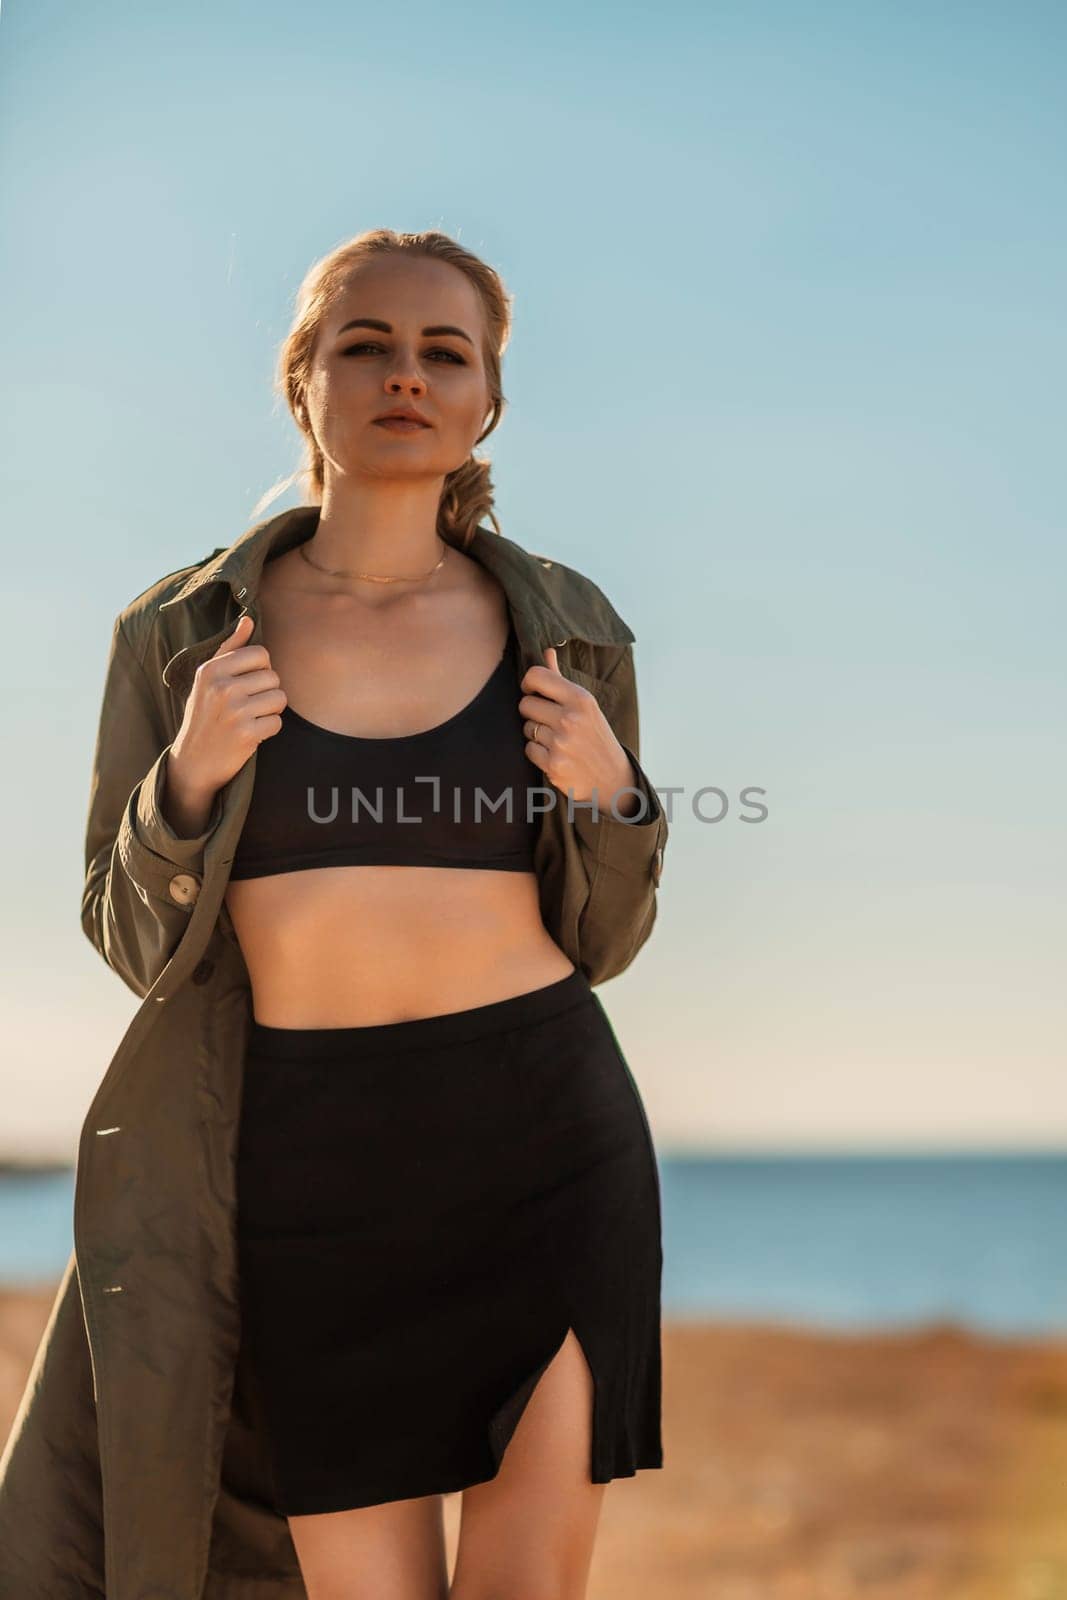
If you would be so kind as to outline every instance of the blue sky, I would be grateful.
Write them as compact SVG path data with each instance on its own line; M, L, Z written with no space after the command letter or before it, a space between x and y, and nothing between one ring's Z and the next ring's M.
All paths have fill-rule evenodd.
M299 464L297 433L270 387L297 286L310 261L365 227L441 228L493 262L516 299L503 422L488 442L504 533L594 576L635 631L645 766L660 785L681 785L653 938L631 970L602 991L664 1146L894 1148L1061 1145L1067 1132L1064 987L1064 504L1065 12L1051 5L810 5L536 8L225 5L45 4L0 12L0 170L4 471L0 486L8 590L5 827L18 846L7 866L8 1139L72 1153L78 1125L135 1002L83 938L78 919L89 768L112 617L149 583L238 536L264 490ZM691 815L691 795L706 784L725 789L732 807L714 826ZM766 822L742 822L745 786L765 789Z

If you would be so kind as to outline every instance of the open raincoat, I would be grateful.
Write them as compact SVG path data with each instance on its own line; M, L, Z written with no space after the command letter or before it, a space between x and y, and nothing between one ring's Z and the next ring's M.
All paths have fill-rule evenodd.
M321 508L309 504L269 517L210 555L161 579L125 607L115 619L91 779L81 920L88 939L142 1001L104 1074L83 1124L77 1160L74 1243L0 1466L0 1600L306 1600L288 1524L272 1506L262 1423L241 1354L235 1223L235 1160L245 1048L252 1011L249 976L222 896L255 779L255 752L218 794L205 831L194 839L177 837L161 813L165 766L196 671L248 611L256 623L248 643L262 642L257 596L264 563L314 534ZM526 670L553 644L562 674L592 691L632 762L647 807L631 821L569 805L564 793L544 812L535 855L542 918L548 931L594 986L625 970L652 931L667 832L663 810L638 760L638 713L630 629L590 578L480 526L468 549L502 584Z

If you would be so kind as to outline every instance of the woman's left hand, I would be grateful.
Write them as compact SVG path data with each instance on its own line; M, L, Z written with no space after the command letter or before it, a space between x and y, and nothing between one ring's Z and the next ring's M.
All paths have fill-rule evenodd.
M625 817L639 810L640 802L635 794L618 792L637 785L632 763L616 737L594 694L563 676L559 671L555 648L545 648L546 665L533 665L519 683L524 692L517 705L524 720L527 756L563 794L572 793L575 803L588 803L595 793L600 814L611 815L613 799L615 812Z

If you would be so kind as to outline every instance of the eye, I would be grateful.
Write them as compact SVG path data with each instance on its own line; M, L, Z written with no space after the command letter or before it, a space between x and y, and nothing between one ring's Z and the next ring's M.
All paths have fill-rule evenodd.
M353 355L366 350L381 350L382 346L372 341L365 341L349 347L342 351L344 356ZM431 355L443 355L456 364L466 364L463 358L455 352L444 347L439 347L427 353Z

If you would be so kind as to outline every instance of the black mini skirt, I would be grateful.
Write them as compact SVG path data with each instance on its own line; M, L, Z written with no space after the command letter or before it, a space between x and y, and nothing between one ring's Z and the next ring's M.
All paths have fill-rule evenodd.
M573 1328L595 1383L589 1480L599 1483L662 1466L660 1304L662 1266L660 1184L644 1104L601 1004L579 969L545 987L465 1010L388 1024L291 1030L252 1022L246 1059L238 1152L237 1213L243 1351L253 1368L269 1442L276 1508L285 1515L333 1511L458 1490L493 1478L538 1380Z

